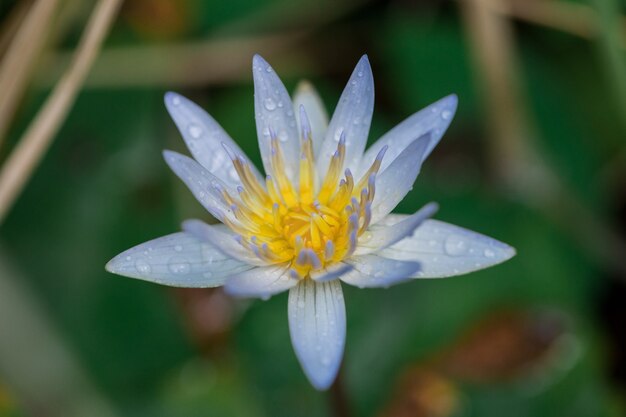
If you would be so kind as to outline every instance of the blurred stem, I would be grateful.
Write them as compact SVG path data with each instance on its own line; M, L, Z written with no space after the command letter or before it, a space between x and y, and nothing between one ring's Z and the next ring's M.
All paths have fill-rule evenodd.
M587 4L561 0L501 0L493 4L493 10L504 17L514 18L538 25L557 30L587 39L595 39L603 29L602 21L594 9ZM617 28L616 34L617 43L621 49L626 49L626 19L617 12L615 21Z
M4 219L7 213L46 151L70 109L87 74L95 58L121 4L121 0L100 0L95 7L80 40L74 59L67 71L59 81L39 112L35 117L0 171L0 224Z
M0 115L0 146L1 146L19 102L34 68L34 64L40 56L47 38L59 0L37 0L29 9L26 16L22 21L0 64Z
M626 133L626 60L623 53L624 41L624 30L620 13L620 8L617 0L595 0L593 1L599 16L599 40L598 45L608 78L611 82L613 95L619 110L621 125Z
M71 350L64 341L50 319L49 315L25 285L25 277L21 276L9 265L8 258L0 246L0 373L13 392L18 396L17 400L31 416L64 417L114 417L116 413L112 404L95 386Z
M7 17L2 21L2 25L0 28L0 58L3 56L21 25L28 13L29 8L31 5L31 0L22 0L13 6Z
M590 258L603 265L608 265L626 273L626 244L623 238L618 234L560 181L540 155L534 142L536 135L530 123L520 86L515 57L515 46L511 22L497 11L496 0L463 0L460 4L466 28L480 77L479 81L483 91L487 113L488 140L487 144L494 178L498 179L505 188L523 203L540 211L572 237Z
M331 387L329 392L331 407L334 417L351 417L352 415L344 383L344 367L342 362L341 366L336 378Z

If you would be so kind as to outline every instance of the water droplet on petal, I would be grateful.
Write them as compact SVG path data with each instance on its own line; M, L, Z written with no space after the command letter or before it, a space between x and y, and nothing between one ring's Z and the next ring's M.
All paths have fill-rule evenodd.
M264 106L268 111L272 111L276 109L276 104L272 98L266 98L264 101Z
M360 77L364 76L363 75L363 72L362 71L358 71L357 75Z
M461 256L465 254L468 250L468 245L466 241L460 236L452 234L448 237L445 242L444 247L446 253L451 256Z
M495 252L493 250L489 249L485 249L484 252L484 256L488 258L493 258L495 256Z
M452 114L453 113L449 110L445 110L441 113L441 117L445 120L447 120L451 118Z
M147 261L146 261L142 259L138 259L135 263L135 267L138 272L142 274L147 274L151 272L151 268Z
M278 137L279 141L284 142L286 142L288 139L288 135L286 131L285 130L281 130L278 134Z
M184 248L180 245L176 245L175 244L174 249L177 252L181 252L183 249Z
M202 129L198 126L194 124L190 124L188 128L189 133L192 137L196 139L200 137L202 134Z
M173 273L179 275L183 275L189 273L191 269L191 265L183 258L176 257L169 260L168 269Z
M172 104L175 106L179 106L181 102L180 97L176 96L174 96L174 98L172 100Z

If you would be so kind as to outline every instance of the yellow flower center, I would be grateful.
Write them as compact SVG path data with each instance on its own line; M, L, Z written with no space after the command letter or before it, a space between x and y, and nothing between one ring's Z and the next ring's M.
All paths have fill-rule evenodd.
M345 140L342 134L325 176L319 185L315 169L312 143L306 115L302 110L303 122L298 184L293 184L287 174L279 142L275 133L270 130L271 146L271 175L266 176L265 185L258 181L246 161L228 150L243 185L238 188L239 200L222 190L223 198L231 206L232 216L225 216L224 223L238 234L240 243L262 260L270 264L289 263L292 275L302 278L308 277L311 272L320 270L349 256L354 252L358 238L369 226L374 189L375 177L386 148L382 150L368 171L356 184L349 169L345 170L344 177L340 179L345 157Z

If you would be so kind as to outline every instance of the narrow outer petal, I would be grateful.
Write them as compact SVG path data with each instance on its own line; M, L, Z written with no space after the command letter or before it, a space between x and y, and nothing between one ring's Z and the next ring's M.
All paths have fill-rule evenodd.
M224 143L248 162L254 174L260 179L262 178L256 169L243 152L218 123L200 107L191 101L180 95L169 91L164 98L167 109L178 128L194 158L206 169L232 188L236 188L241 182L232 162L221 143Z
M300 139L297 128L292 102L283 84L271 66L259 55L255 55L253 59L253 72L255 96L255 106L256 122L260 151L266 174L272 174L270 160L271 156L270 135L270 128L274 131L278 137L284 158L288 178L298 178Z
M314 281L310 279L304 279L299 282L297 286L290 290L288 308L289 325L292 343L296 354L306 375L314 387L319 390L326 390L335 379L341 363L345 343L346 321L344 300L340 282L336 280L320 283Z
M312 279L318 282L323 282L332 280L336 279L340 277L348 272L354 268L351 265L339 263L335 263L319 271L311 271L310 275Z
M357 64L341 96L330 123L316 163L317 168L321 175L325 174L333 154L337 148L337 144L343 132L346 142L346 154L344 166L352 169L358 167L366 145L371 122L374 105L374 81L368 58L365 54Z
M355 256L346 261L353 269L340 277L343 282L361 288L372 288L381 287L385 288L400 282L408 280L419 270L420 264L416 262L387 259L383 257L372 254L369 255Z
M422 268L412 277L421 278L435 278L455 276L486 268L504 262L515 255L515 249L510 246L491 238L466 229L436 220L427 220L415 230L414 234L385 249L381 250L378 254L392 259L419 262ZM384 222L389 223L397 222L407 217L402 215L390 215Z
M458 102L457 96L453 94L443 98L409 117L393 128L368 148L363 157L359 168L357 177L367 170L374 161L380 150L385 146L389 146L381 165L381 171L388 167L414 139L427 133L431 133L431 139L423 155L423 159L427 158L438 143L450 124L456 111Z
M289 289L297 285L298 280L291 277L288 271L288 265L282 264L280 265L254 268L229 277L225 284L225 291L232 296L239 297L250 298L248 297L266 299L273 295Z
M175 173L187 186L197 199L213 216L221 221L227 216L236 221L233 216L231 208L224 202L219 191L220 188L228 190L229 187L223 182L204 168L194 160L186 156L170 151L163 151L164 158L170 167ZM236 195L230 190L231 195Z
M215 225L210 225L195 219L183 221L183 230L191 234L197 238L213 245L226 255L251 265L260 266L265 266L266 262L262 261L247 249L236 241L237 234L226 226L221 224Z
M372 215L371 224L374 225L392 211L411 189L421 169L424 154L430 141L430 133L422 136L409 145L376 179L376 194L372 206Z
M429 203L412 215L408 216L399 222L390 226L379 223L372 226L364 235L359 238L358 245L355 254L360 255L376 252L397 242L413 234L415 230L427 219L433 215L438 209L437 203Z
M202 241L187 233L176 233L149 241L134 247L114 257L105 267L107 271L124 276L176 287L196 287L200 288L221 286L228 276L251 268L251 266L227 256L208 243Z
M298 125L298 130L301 131L301 127L299 117L299 109L300 105L304 106L306 112L308 117L312 133L312 139L314 155L318 155L320 151L322 143L328 127L328 115L321 99L312 84L306 81L301 81L297 87L294 96L294 109Z

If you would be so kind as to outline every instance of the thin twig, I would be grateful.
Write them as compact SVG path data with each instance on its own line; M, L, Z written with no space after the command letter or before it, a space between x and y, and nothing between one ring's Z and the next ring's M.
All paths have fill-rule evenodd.
M289 49L294 49L294 45L301 41L306 34L301 31L288 31L277 34L259 36L218 39L163 45L134 46L112 47L102 51L92 71L84 84L84 88L116 88L158 86L166 86L172 88L238 81L248 76L251 56L255 53L262 51L265 55L275 55ZM38 87L45 87L51 84L55 76L70 58L66 53L58 53L46 59L47 65L46 71L40 73L35 81Z
M95 58L121 4L121 0L100 0L95 7L78 46L74 60L69 69L60 80L49 97L0 171L0 223L2 221L40 160L49 146L71 106Z
M0 29L0 58L3 56L15 35L18 31L28 13L31 4L31 0L23 0L14 5L9 13L2 22Z
M37 0L31 7L8 48L0 66L0 117L0 146L2 143L19 102L34 68L34 64L40 55L47 38L59 0Z
M560 0L501 0L493 3L493 11L504 16L517 19L556 30L586 39L594 39L599 35L600 29L599 18L596 11L590 5ZM626 49L626 18L621 17L622 32L620 36L622 49Z
M557 176L539 154L533 139L537 136L531 126L520 87L515 62L515 44L510 20L496 11L495 0L464 0L460 2L465 25L471 44L486 99L489 133L487 142L495 178L500 179L505 188L512 191L521 202L539 211L573 237L584 251L595 261L626 273L626 243L617 233L559 181Z

